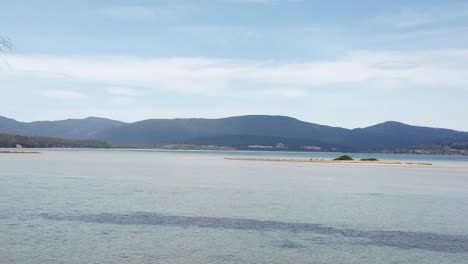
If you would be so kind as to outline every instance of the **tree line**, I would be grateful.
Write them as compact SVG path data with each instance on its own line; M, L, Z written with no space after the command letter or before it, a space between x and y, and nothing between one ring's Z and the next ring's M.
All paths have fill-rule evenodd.
M6 134L0 134L0 148L14 148L18 147L31 148L109 148L112 146L106 142L95 140L75 140L56 138L50 137L30 136L26 136Z

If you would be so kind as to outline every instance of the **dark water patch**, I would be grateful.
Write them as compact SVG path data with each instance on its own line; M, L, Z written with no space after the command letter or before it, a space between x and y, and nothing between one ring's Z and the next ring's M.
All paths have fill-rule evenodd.
M9 219L10 217L10 216L2 214L0 214L0 220Z
M468 237L446 234L439 234L424 232L390 231L363 231L355 229L339 229L318 224L269 221L262 221L251 219L221 218L211 217L183 216L168 215L153 213L140 213L118 214L104 213L100 214L70 215L40 214L40 216L49 220L62 221L75 221L91 223L113 224L124 225L146 225L169 226L188 228L192 227L218 229L250 230L257 231L282 231L298 233L307 232L323 235L328 235L339 236L347 238L366 239L369 245L394 247L404 249L417 249L441 252L457 253L458 252L468 252Z
M303 240L310 242L314 244L329 244L329 240L325 239L327 238L321 237L314 237L310 238L306 238Z
M369 196L384 196L384 193L354 193L354 195Z
M272 241L273 246L285 249L301 249L305 248L305 246L299 243L287 240L283 240L281 241Z

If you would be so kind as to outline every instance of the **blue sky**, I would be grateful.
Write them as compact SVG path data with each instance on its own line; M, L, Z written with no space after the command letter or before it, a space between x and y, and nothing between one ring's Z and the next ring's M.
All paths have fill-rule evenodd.
M453 128L468 131L468 3L464 1L366 1L248 0L154 1L66 1L8 1L0 0L0 35L9 38L16 48L0 56L0 114L25 121L100 116L128 121L150 118L196 117L219 117L247 114L270 114L289 115L306 121L352 128L365 126L388 120L396 120L413 124Z

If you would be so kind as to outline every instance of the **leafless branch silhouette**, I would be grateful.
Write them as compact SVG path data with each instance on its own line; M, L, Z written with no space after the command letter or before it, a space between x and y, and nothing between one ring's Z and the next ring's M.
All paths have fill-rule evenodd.
M13 43L7 38L0 36L0 53L5 52L5 51L13 49L14 47Z

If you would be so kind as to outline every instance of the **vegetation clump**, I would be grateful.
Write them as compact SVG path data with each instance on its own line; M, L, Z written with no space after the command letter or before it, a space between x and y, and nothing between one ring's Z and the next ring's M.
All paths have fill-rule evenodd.
M374 158L365 158L361 159L361 161L380 161L378 159Z
M336 161L350 161L354 160L351 156L347 155L343 155L339 157L334 159Z

